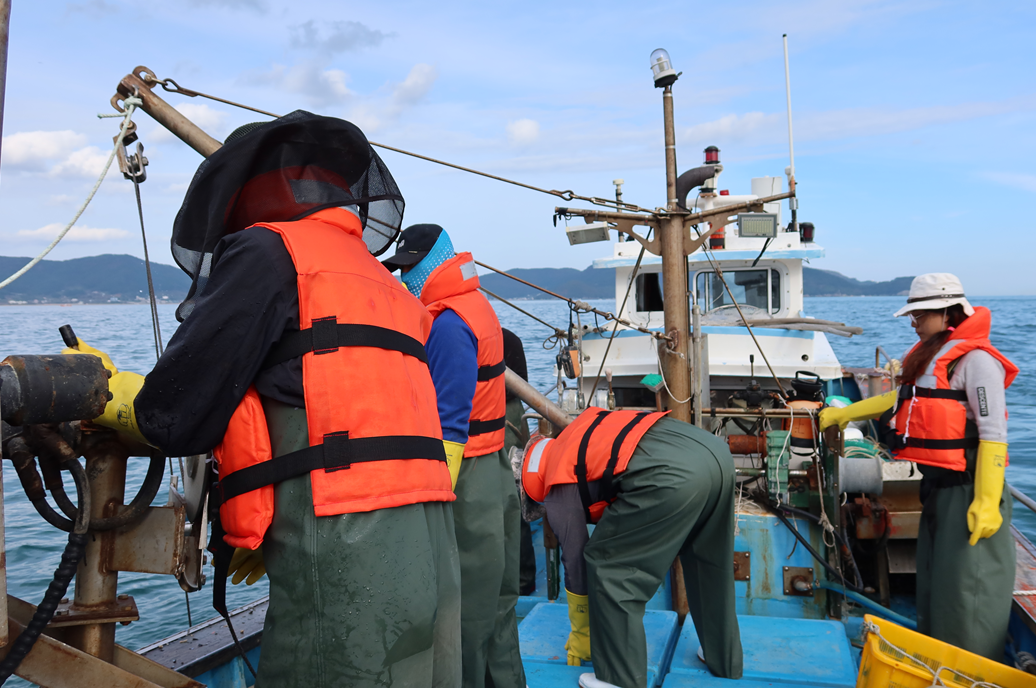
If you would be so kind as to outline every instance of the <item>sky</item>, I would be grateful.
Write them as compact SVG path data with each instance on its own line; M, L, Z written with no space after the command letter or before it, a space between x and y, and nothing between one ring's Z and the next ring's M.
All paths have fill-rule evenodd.
M674 87L678 170L699 166L705 146L718 145L724 167L718 188L748 194L751 177L782 176L789 161L782 37L788 33L800 221L812 221L827 256L810 265L873 281L929 272L954 272L972 295L1035 295L1036 216L1027 210L1036 200L1036 4L1029 2L826 0L794 2L393 2L367 3L269 0L13 1L0 169L0 255L31 256L42 250L73 215L99 175L121 120L101 118L120 79L140 64L189 88L278 113L301 109L354 121L371 140L545 188L612 198L615 179L624 179L624 200L649 208L665 205L662 96L651 80L649 54L666 47L681 77ZM405 224L435 222L448 229L456 247L495 267L584 267L612 252L605 242L571 248L552 218L555 206L580 205L386 151L380 152L406 198ZM140 111L134 116L150 165L141 191L151 260L171 264L169 229L201 157ZM106 253L143 254L132 184L114 169L77 225L47 258L59 260ZM259 116L220 103L159 92L165 99L218 140Z

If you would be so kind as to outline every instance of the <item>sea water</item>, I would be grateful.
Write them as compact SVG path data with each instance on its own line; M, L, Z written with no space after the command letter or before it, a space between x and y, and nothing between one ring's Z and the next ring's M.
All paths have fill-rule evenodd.
M83 340L109 353L118 368L146 374L156 360L150 313L143 305L81 305L73 306L0 306L0 355L58 353L63 346L57 327L69 323ZM1010 416L1010 463L1008 481L1036 498L1036 377L1029 365L1036 353L1036 297L991 297L973 299L973 304L989 306L993 313L993 342L1023 370L1007 393ZM11 466L3 465L3 477L8 586L10 594L38 604L59 561L67 537L44 522L27 501ZM882 346L891 357L899 358L917 339L905 318L893 319L890 315L904 303L903 297L806 298L807 315L862 327L864 334L850 338L827 335L843 366L873 366L876 346ZM117 642L135 649L188 627L186 595L171 576L127 573L120 574L120 592L134 596L142 620L117 629ZM556 348L552 330L500 302L493 301L503 325L523 338L531 384L544 391L556 382L553 370ZM564 330L573 316L566 303L555 301L520 301L518 306ZM267 593L266 578L253 586L228 586L228 604L233 608ZM211 583L200 591L189 596L193 623L216 616L211 608ZM144 459L131 459L128 474L127 497L135 493L142 481L148 462ZM1016 504L1014 521L1030 539L1036 540L1036 515ZM160 305L159 310L163 339L168 340L177 327L173 305ZM606 327L604 320L581 314L580 323ZM600 310L615 310L613 300L592 301ZM162 489L154 504L165 504L168 492ZM211 582L211 565L205 568ZM174 474L180 473L175 459Z

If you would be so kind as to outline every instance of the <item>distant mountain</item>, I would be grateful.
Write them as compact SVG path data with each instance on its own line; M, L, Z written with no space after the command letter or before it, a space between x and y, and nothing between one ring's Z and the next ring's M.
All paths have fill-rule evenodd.
M806 267L803 266L804 296L886 296L907 295L913 277L900 277L884 282L862 281L847 277L837 272Z
M513 269L509 274L570 298L582 299L601 298L615 298L614 271L605 269L596 270L591 267L581 271L571 268ZM803 267L805 296L880 296L903 295L908 292L912 277L902 277L886 282L862 281L847 277L837 272ZM545 299L550 297L538 290L496 273L480 274L481 285L490 291L506 299Z
M60 261L43 260L15 282L0 291L0 305L15 302L31 303L92 303L145 301L148 297L147 275L144 260L132 256L108 254ZM179 303L186 295L192 281L180 268L152 262L151 267L156 296L164 302ZM0 281L19 270L32 259L25 257L12 257L0 256Z
M506 273L567 297L577 299L615 298L615 275L613 270L588 268L581 271L573 268L534 268L528 269L516 268ZM538 290L497 273L482 271L480 282L484 288L506 299L545 299L552 298Z
M17 281L0 291L0 303L92 303L145 301L148 293L144 261L133 256L109 254L61 261L42 261ZM507 273L570 298L583 299L613 298L615 293L614 271L589 267L583 270L571 268L549 268L513 269ZM860 281L833 271L804 267L805 296L886 296L907 294L912 277L902 277L886 282ZM177 267L152 263L152 273L157 297L164 301L178 303L185 297L190 285L190 278ZM486 272L480 276L481 284L488 290L506 299L545 299L551 297L538 290L496 273ZM12 274L29 262L29 258L0 256L0 280Z

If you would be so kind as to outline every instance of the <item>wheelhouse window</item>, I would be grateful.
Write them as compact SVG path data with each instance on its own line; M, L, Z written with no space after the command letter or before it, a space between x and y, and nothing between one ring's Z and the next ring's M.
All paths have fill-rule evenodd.
M753 307L771 314L780 311L780 273L774 269L725 270L723 273L730 288L730 293L725 289L722 281L714 271L703 271L697 273L695 281L695 291L697 302L703 313L725 308L734 309L734 301L730 299L732 294L738 305Z
M664 311L664 305L661 278L661 274L656 272L639 274L636 278L636 310L639 312Z

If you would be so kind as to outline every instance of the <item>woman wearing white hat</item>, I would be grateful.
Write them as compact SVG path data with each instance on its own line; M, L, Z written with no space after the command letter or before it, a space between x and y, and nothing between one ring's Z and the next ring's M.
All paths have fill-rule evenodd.
M1005 392L1019 370L989 342L991 318L988 308L970 306L960 282L952 273L930 273L914 278L906 304L894 317L908 315L920 341L905 356L899 389L846 407L821 410L820 429L836 424L843 428L848 422L881 417L890 426L885 438L896 458L920 463L922 511L917 550L917 611L919 631L990 659L1003 660L1015 573L1014 541L1010 532L1011 500L1003 497L1005 467L1007 463L1007 419Z

